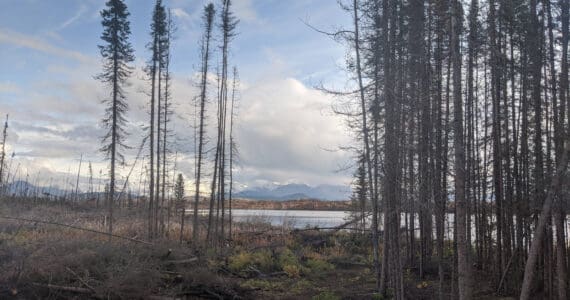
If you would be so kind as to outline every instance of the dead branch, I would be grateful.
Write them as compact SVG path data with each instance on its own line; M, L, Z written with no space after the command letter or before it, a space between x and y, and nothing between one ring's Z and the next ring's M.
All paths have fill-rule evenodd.
M180 260L176 260L166 261L166 263L173 264L186 264L198 261L198 258L196 257L194 257L192 258Z
M39 287L46 288L51 290L55 290L69 292L84 294L92 294L92 292L90 289L77 287L61 286L58 285L48 284L32 283L32 285Z
M287 275L287 273L283 271L276 272L270 273L263 273L259 270L253 266L250 265L246 270L247 271L256 274L257 277L260 278L267 278L274 277L283 276Z
M66 266L66 270L76 277L83 285L91 291L91 292L96 293L95 289L92 287L84 280L79 276L74 271L67 267Z

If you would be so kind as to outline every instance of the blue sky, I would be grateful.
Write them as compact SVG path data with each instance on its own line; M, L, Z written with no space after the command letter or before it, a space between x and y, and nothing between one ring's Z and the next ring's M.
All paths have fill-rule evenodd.
M334 99L315 90L311 87L322 82L328 85L343 86L347 80L342 67L346 54L345 48L326 37L308 28L301 20L327 30L349 24L350 19L333 0L234 0L234 12L240 20L237 37L233 40L230 63L238 67L241 81L239 112L236 131L241 155L237 181L241 187L277 183L300 182L312 184L331 183L349 183L349 174L335 173L336 169L350 160L350 154L324 151L350 142L340 118L333 116L330 107ZM97 150L101 133L99 122L103 109L100 101L106 97L105 89L92 78L100 71L98 47L101 30L99 12L104 6L104 0L1 0L0 5L0 62L4 70L0 75L0 114L10 113L11 123L9 146L24 169L30 173L38 171L54 176L75 168L81 153L94 164L96 170L106 166ZM177 135L178 167L184 173L192 175L191 133L192 113L191 100L197 94L193 81L198 64L202 9L206 1L168 0L164 3L171 9L177 28L172 53L173 91L177 114L174 124ZM140 142L141 126L146 122L146 83L142 68L149 55L144 45L149 41L149 23L154 0L128 0L132 33L131 41L135 49L136 61L128 96L131 107L129 114L131 136L128 142L133 146ZM217 64L220 58L217 53L211 64Z

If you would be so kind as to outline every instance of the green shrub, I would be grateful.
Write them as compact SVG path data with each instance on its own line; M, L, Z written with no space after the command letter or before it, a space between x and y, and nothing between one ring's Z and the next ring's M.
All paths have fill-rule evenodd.
M296 278L300 277L301 272L301 268L297 265L286 265L283 267L283 271L291 278Z
M294 253L290 250L288 249L284 249L279 256L278 262L280 267L283 268L288 265L290 266L295 265L293 266L298 266L299 262L297 258Z
M253 253L245 252L240 252L234 255L229 258L229 267L232 271L239 272L247 268L248 266L252 265L260 270L265 272L274 270L274 265L275 265L273 257L269 250L264 250L257 252Z
M244 269L248 266L253 263L253 258L252 254L245 252L239 252L238 254L234 255L229 258L229 268L233 271L239 272L240 271Z
M269 250L261 250L263 251L255 252L253 255L253 263L259 270L267 272L272 271L275 269L275 261L273 257L272 252Z
M308 259L306 263L307 268L309 269L311 274L316 275L321 275L321 274L329 272L335 269L335 266L330 263L323 260L312 259Z
M256 279L251 279L242 283L241 285L243 288L254 289L259 289L268 291L273 290L278 287L277 285L271 282L266 280Z
M298 279L300 280L296 280L294 284L291 286L290 291L295 294L305 293L309 290L312 290L314 287L314 285L309 281L305 279Z
M322 292L318 295L312 297L312 300L340 300L341 298L333 293L334 292L326 291L324 292Z

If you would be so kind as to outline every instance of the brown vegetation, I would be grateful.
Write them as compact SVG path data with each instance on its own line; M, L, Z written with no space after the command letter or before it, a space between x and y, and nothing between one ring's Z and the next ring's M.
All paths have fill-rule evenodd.
M371 238L366 234L349 231L298 230L290 232L264 224L234 224L235 231L227 249L222 254L200 248L190 243L178 244L179 223L174 222L164 238L142 243L114 237L110 242L105 232L106 224L105 212L89 207L73 206L42 202L38 200L13 198L0 200L0 298L7 299L194 299L382 299L376 292L373 272L370 268L372 256ZM419 270L413 266L405 266L404 279L406 299L431 299L437 291L437 265L426 266L426 278L418 281L416 274ZM146 236L146 210L133 209L119 210L116 216L114 233L121 237L144 240ZM476 274L482 284L475 289L475 298L490 299L494 292L487 284L485 273ZM446 244L445 264L452 264L452 244ZM17 220L13 218L45 221L74 227ZM184 240L189 240L191 228L185 231Z

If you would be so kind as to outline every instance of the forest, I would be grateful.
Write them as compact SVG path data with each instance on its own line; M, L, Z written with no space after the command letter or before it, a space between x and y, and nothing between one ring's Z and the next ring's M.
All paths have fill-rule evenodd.
M307 30L331 39L345 50L342 69L347 82L341 90L324 81L313 88L333 98L332 113L340 116L353 141L338 148L351 154L352 194L349 200L332 204L309 199L276 203L253 202L235 197L234 177L241 142L235 138L235 122L239 122L240 78L231 56L233 43L241 35L233 4L239 0L222 0L205 5L200 13L199 61L195 84L199 94L187 96L186 103L195 113L185 121L192 127L193 174L184 176L177 169L177 155L171 148L177 141L177 129L171 123L176 113L171 82L171 51L178 28L166 3L155 1L143 55L148 119L138 146L127 145L129 101L128 85L135 70L128 1L108 0L100 13L100 72L94 78L107 93L102 105L104 136L95 144L108 165L108 174L96 176L89 161L89 190L79 190L79 172L73 189L60 193L29 183L23 184L13 154L7 151L10 121L6 115L0 147L0 299L488 299L568 299L570 180L567 173L570 150L570 97L568 56L570 0L338 0L338 8L351 20L347 25L331 22L328 30L304 20ZM328 210L347 210L343 225L331 227L305 227L275 226L261 218L238 222L231 214L237 209L272 209L305 208L312 205ZM127 161L125 152L137 151L133 161Z

